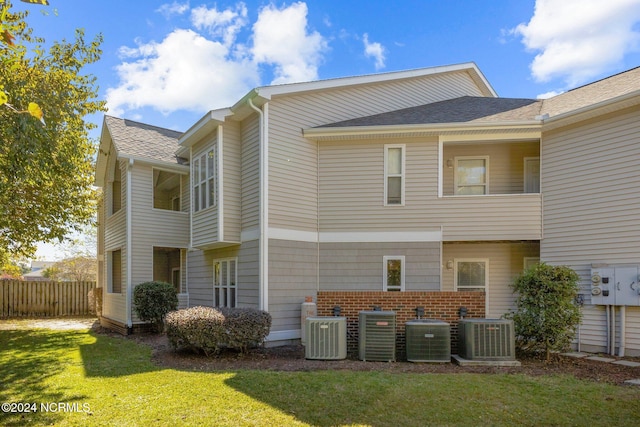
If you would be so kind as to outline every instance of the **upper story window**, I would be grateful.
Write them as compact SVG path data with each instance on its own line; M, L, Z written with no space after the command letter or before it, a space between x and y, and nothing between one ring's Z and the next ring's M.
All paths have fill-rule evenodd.
M384 291L404 291L405 285L404 256L384 256L383 259L384 265L383 288Z
M455 157L455 195L482 195L489 194L489 157Z
M195 157L192 166L194 210L195 212L216 205L216 200L215 181L216 175L215 146Z
M110 184L110 197L111 197L109 209L109 214L111 215L116 213L121 209L122 201L122 187L121 183L122 179L122 175L119 162L116 160L114 172L113 180Z
M385 145L384 165L385 171L385 205L404 205L405 159L405 145L397 144L392 145Z

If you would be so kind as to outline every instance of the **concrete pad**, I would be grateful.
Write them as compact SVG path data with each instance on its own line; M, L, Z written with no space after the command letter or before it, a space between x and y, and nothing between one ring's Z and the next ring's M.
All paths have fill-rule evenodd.
M640 363L631 361L623 360L619 360L615 362L612 362L612 364L615 364L630 367L640 367Z
M590 355L587 353L571 352L569 353L562 353L561 355L563 356L575 358L584 358Z
M457 355L452 355L452 358L455 363L461 366L484 366L507 367L517 367L521 366L521 362L514 360L468 360L461 357Z
M587 357L586 360L589 360L603 362L609 363L614 362L617 360L615 359L602 357L596 356L590 356L592 357Z
M632 379L634 380L629 380L625 381L625 384L628 384L640 386L640 379Z

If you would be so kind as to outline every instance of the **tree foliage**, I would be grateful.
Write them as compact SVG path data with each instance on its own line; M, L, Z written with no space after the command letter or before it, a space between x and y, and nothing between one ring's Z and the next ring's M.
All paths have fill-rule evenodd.
M516 303L517 311L506 316L514 320L517 344L520 349L526 352L545 351L547 360L550 359L551 351L562 351L569 347L581 318L581 309L575 302L578 294L578 285L579 277L573 270L565 266L553 266L543 263L531 268L517 278L512 286L517 295Z
M97 281L97 259L95 258L83 256L75 256L57 262L52 266L48 268L43 272L43 276L52 280L61 281L76 281L80 282L87 281Z
M84 66L97 62L100 56L101 34L89 43L85 42L83 30L76 30L75 39L69 42L65 40L53 42L46 52L43 46L45 40L33 36L25 21L27 13L10 13L11 2L0 0L0 5L4 9L1 33L10 33L18 43L8 44L6 35L0 39L0 91L5 104L0 106L0 255L32 255L38 242L61 241L67 233L93 221L96 204L96 195L92 185L96 145L89 139L89 132L95 125L85 121L85 116L104 110L104 102L97 100L96 77L83 73ZM33 111L34 103L42 109L41 121Z

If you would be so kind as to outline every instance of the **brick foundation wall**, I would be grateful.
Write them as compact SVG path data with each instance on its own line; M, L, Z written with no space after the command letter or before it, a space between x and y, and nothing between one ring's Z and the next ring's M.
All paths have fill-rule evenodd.
M379 307L384 311L396 311L396 359L401 360L405 359L405 322L416 318L416 307L424 307L424 318L445 321L451 325L451 338L452 354L457 354L457 331L460 307L467 307L467 318L485 318L485 292L411 292L355 291L319 291L317 295L317 306L318 316L333 316L333 308L338 305L341 309L341 316L347 317L347 334L348 352L351 357L358 357L358 316L360 311L371 310L375 307Z

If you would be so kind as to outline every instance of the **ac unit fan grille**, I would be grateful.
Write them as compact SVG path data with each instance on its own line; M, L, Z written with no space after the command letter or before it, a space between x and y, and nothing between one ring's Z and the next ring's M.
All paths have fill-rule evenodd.
M346 317L330 317L326 318L320 317L308 317L305 322L305 333L307 342L305 349L305 357L308 359L316 359L325 360L346 358Z
M449 324L445 322L422 322L418 321L413 321L407 322L405 326L406 338L406 352L407 360L413 362L450 362L451 358L451 351L450 328Z
M361 360L367 361L395 361L396 321L396 317L395 312L371 311L359 312L359 355Z
M468 321L461 321L459 325L461 350L460 353L461 357L471 360L515 360L515 339L514 326L512 320L483 320L471 319Z

